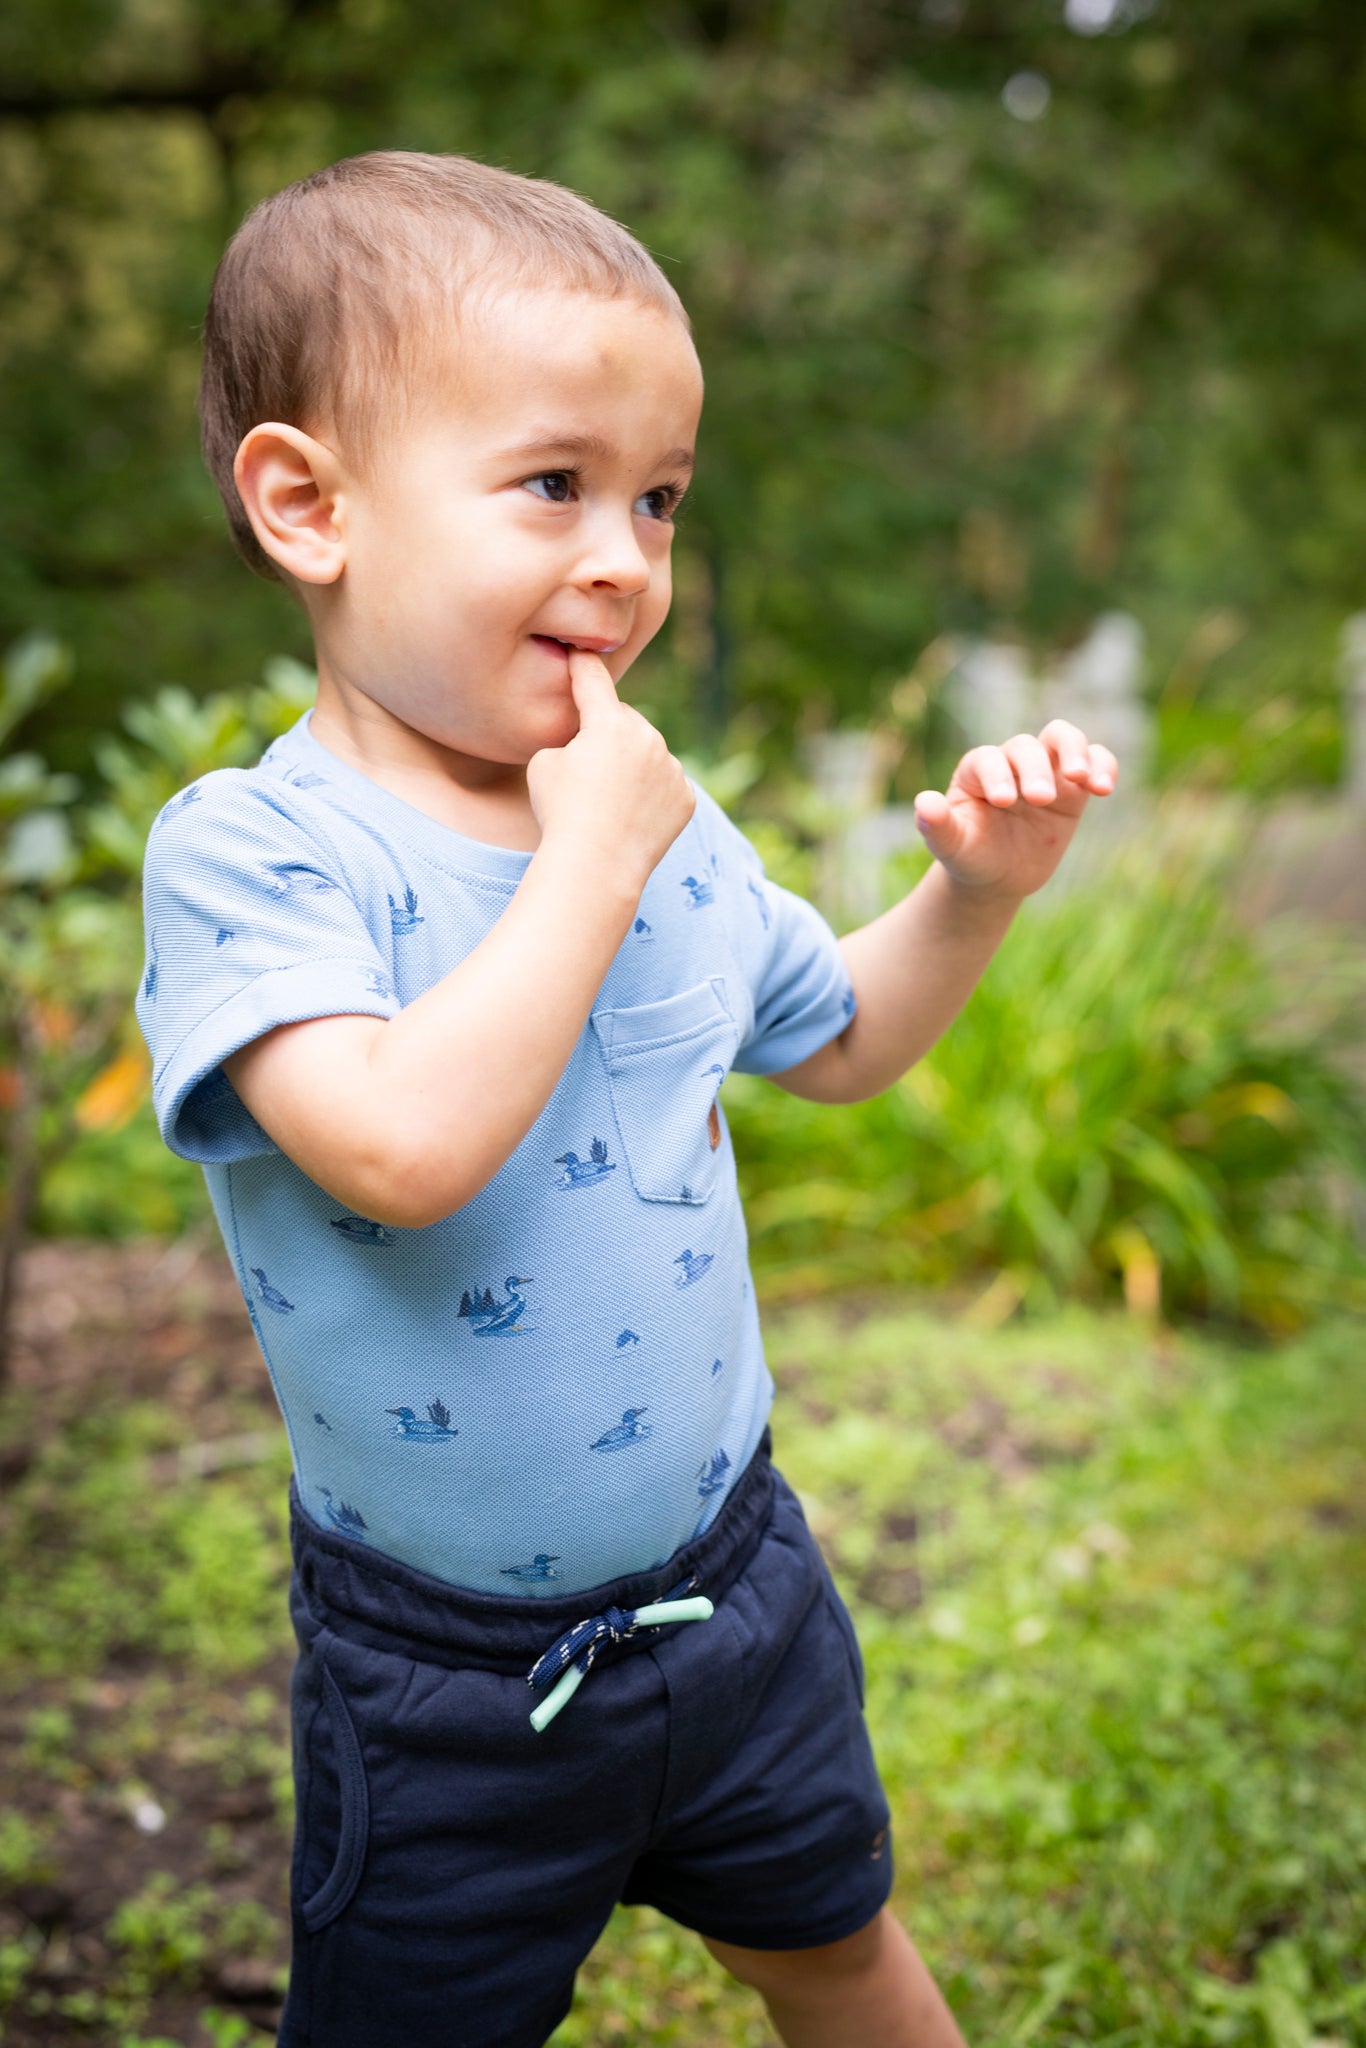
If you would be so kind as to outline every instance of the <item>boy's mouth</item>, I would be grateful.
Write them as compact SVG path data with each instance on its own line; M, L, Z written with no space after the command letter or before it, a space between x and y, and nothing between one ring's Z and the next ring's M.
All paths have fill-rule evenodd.
M541 634L531 634L531 638L539 644L567 660L569 653L577 650L595 653L601 657L616 651L622 642L601 636L567 639Z

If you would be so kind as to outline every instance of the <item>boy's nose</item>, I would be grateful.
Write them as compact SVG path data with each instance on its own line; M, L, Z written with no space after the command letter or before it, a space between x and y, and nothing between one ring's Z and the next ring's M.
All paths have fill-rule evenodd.
M581 557L575 580L582 588L600 590L608 587L624 596L639 596L649 588L651 577L650 564L637 539L631 521L597 524Z

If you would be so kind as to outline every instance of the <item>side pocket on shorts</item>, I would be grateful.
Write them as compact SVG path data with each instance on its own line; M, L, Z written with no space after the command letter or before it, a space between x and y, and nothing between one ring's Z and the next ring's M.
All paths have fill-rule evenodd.
M320 1883L298 1903L299 1916L309 1933L318 1933L349 1905L362 1875L369 1835L369 1796L360 1741L340 1687L325 1662L321 1664L322 1696L309 1736L306 1786L299 1786L301 1798L300 1826L310 1838L316 1829L320 1840L331 1839L335 1829L335 1848L330 1865ZM301 1871L307 1871L309 1840L305 1839Z
M827 1580L827 1601L838 1628L844 1640L856 1686L860 1706L865 1705L865 1676L862 1655L853 1621L833 1581Z

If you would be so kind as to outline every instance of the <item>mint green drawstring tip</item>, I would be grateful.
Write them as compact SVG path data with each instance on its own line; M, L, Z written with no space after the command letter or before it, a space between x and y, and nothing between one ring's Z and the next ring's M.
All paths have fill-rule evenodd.
M583 1681L586 1673L576 1665L570 1665L561 1677L551 1692L530 1714L531 1725L537 1733L542 1732L568 1702Z
M714 1614L714 1603L704 1595L659 1602L636 1609L631 1618L631 1626L661 1626L669 1623L707 1620ZM542 1733L573 1696L585 1678L587 1667L573 1662L565 1670L547 1697L533 1709L529 1717L535 1733Z
M665 1601L642 1607L635 1611L636 1624L654 1625L711 1618L714 1612L713 1602L704 1596L695 1596L671 1601Z

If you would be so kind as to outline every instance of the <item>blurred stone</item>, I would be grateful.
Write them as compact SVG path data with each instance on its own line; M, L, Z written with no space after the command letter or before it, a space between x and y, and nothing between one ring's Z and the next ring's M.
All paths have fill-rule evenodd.
M1038 707L1043 719L1063 718L1078 726L1089 739L1108 746L1122 764L1118 794L1135 792L1145 784L1152 757L1152 716L1142 696L1144 635L1137 619L1117 610L1099 616L1083 643L1060 660L1041 685Z
M1341 671L1344 695L1343 714L1343 790L1348 802L1357 810L1366 810L1366 612L1359 612L1346 619L1341 644Z
M998 743L1031 726L1035 705L1035 690L1024 649L1012 643L977 641L964 645L956 666L943 687L943 702L966 748Z

